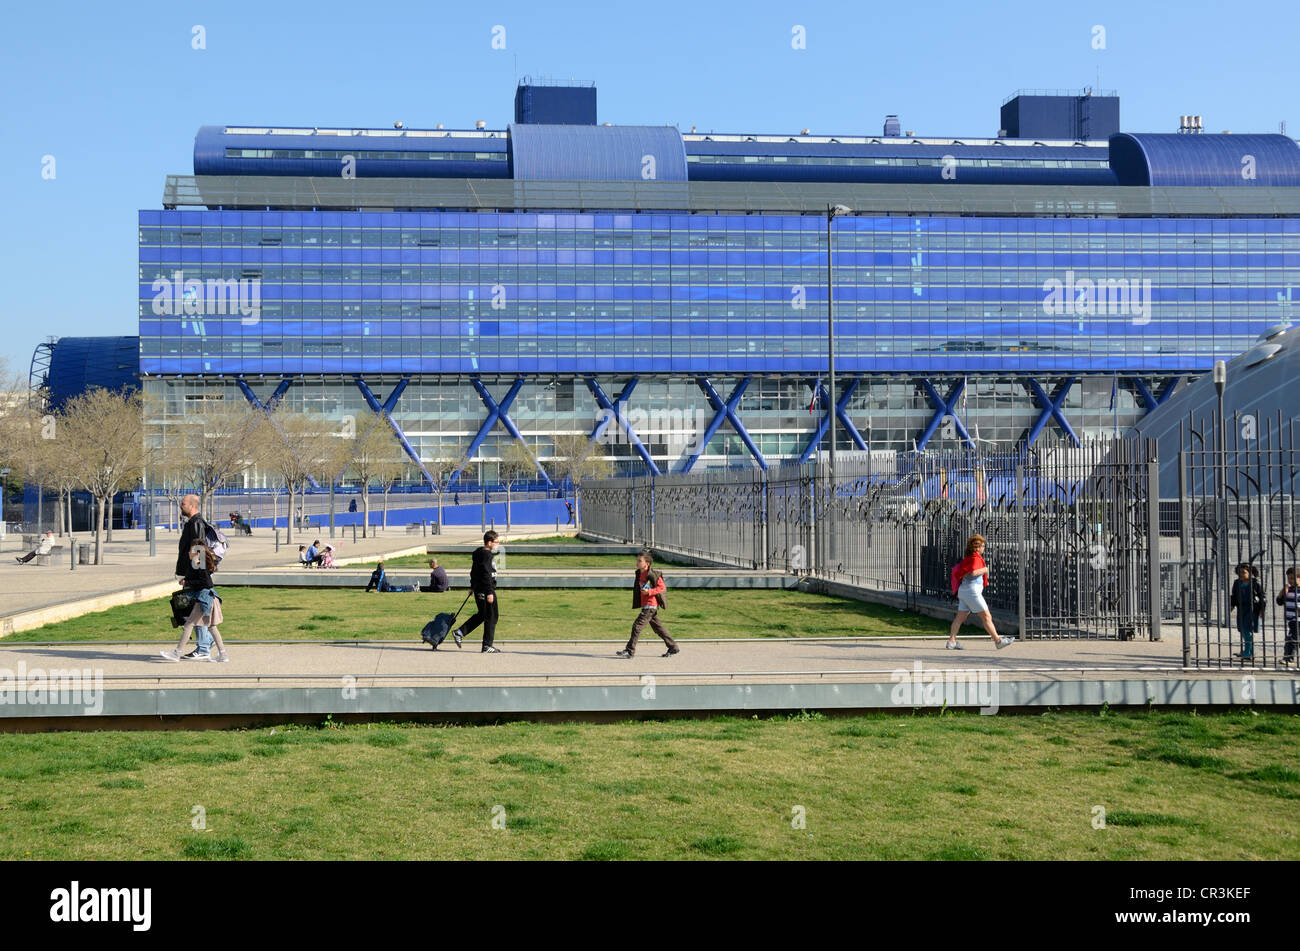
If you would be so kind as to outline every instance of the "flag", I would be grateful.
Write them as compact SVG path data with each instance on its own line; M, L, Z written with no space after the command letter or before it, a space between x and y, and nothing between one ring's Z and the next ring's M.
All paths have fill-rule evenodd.
M941 499L948 499L948 482L946 474L946 470L941 469L939 475L939 482L940 486L939 497Z
M1117 374L1113 376L1113 382L1108 409L1112 411L1115 410L1116 406L1118 386L1118 379Z
M812 389L812 397L808 408L809 415L815 415L816 411L816 407L818 400L821 386L820 377L818 377Z
M987 502L987 495L986 476L984 468L981 466L976 468L975 475L977 500L980 504Z

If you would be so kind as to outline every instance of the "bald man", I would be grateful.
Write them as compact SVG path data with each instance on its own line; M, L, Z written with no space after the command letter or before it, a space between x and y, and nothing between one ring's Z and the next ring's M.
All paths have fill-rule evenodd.
M175 568L175 574L181 578L182 586L185 586L185 579L194 573L189 553L192 545L205 542L205 522L199 514L200 500L196 494L188 494L181 500L181 512L185 519L178 546L178 557ZM212 657L211 650L213 639L207 627L199 625L195 629L196 647L194 651L186 655L182 659L200 661L210 661Z

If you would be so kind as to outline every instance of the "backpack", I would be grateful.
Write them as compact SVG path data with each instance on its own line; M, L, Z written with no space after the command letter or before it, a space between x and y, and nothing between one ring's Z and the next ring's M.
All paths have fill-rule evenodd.
M215 572L228 549L228 541L225 535L214 526L204 521L204 530L203 541L211 552L215 560L216 564L211 570Z

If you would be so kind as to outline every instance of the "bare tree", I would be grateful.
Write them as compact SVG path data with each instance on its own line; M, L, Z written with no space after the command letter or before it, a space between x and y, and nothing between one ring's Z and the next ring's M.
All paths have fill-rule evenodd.
M305 492L307 484L315 474L323 474L325 462L336 448L331 442L335 437L331 422L324 417L279 408L269 416L273 428L266 456L267 464L288 494L289 510L287 541L292 544L292 518L296 498Z
M503 453L499 465L499 480L505 485L507 493L506 508L506 525L509 530L512 520L511 513L512 491L514 485L537 473L538 466L534 456L525 443L513 439Z
M610 477L613 473L613 467L607 459L597 454L597 445L581 434L564 434L553 437L552 459L547 462L553 477L562 482L567 480L573 484L575 496L575 518L581 512L580 501L581 484L585 481Z
M459 449L448 455L440 455L436 458L424 461L425 468L433 480L433 488L437 495L438 524L440 532L443 521L443 504L448 481L462 464L463 460L460 456Z
M74 471L77 482L91 494L94 504L95 565L101 564L103 551L103 525L106 512L119 489L138 484L145 458L142 406L140 395L95 388L70 399L57 419L58 430L55 438L61 449L76 461Z
M360 430L353 442L350 462L348 470L361 486L363 518L363 537L368 537L370 505L369 491L372 485L391 473L392 467L390 463L398 446L391 428L384 419L376 417Z
M188 424L179 445L168 452L183 454L192 470L195 488L201 499L201 513L211 522L212 493L218 488L264 459L269 447L274 444L273 431L268 426L266 413L245 405L221 407L196 414Z

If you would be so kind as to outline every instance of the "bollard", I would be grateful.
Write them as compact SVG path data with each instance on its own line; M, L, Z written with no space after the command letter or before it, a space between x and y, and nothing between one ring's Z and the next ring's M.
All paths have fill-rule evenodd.
M70 563L70 571L76 571L76 546L75 541L69 533Z
M352 526L352 541L355 546L357 539L357 525L354 523Z
M427 537L428 534L427 527L428 529L427 520L422 520L422 537Z
M278 553L280 546L280 533L278 527L275 530L275 551Z

